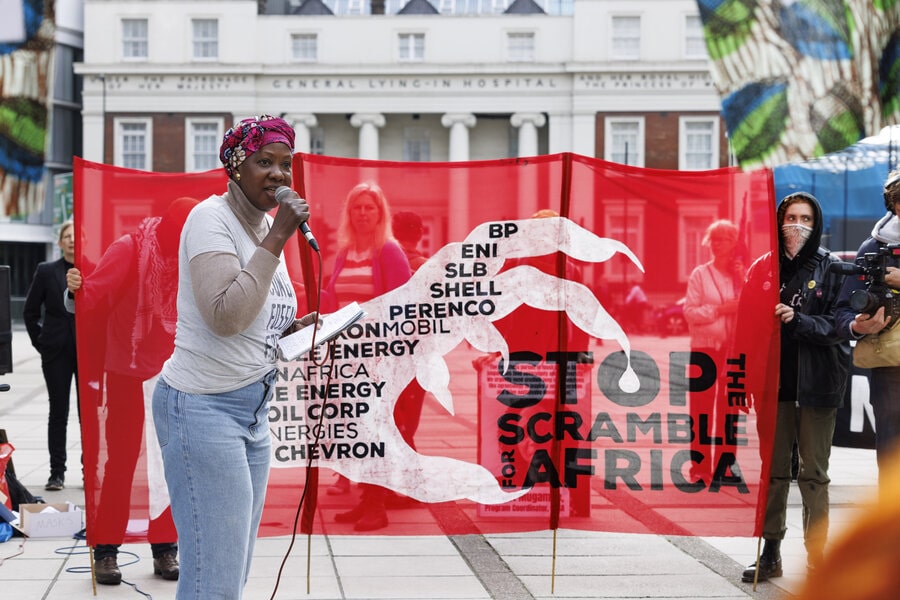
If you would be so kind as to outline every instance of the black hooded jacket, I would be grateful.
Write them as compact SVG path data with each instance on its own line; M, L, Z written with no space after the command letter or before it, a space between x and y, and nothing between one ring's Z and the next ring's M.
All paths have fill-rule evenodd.
M812 234L796 257L792 259L785 255L780 225L787 207L784 200L778 206L779 259L778 270L780 280L781 302L794 308L796 316L788 323L782 323L781 329L779 401L798 402L800 406L834 408L842 406L851 363L850 343L836 332L834 310L844 278L842 274L830 271L829 265L841 261L820 245L823 219L821 208L817 200L805 194L804 199L814 209L814 225ZM768 254L757 261L751 269L749 279L772 271L772 255Z

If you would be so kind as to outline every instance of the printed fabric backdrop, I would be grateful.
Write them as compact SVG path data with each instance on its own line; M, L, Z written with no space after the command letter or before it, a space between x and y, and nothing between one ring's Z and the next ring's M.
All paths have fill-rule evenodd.
M844 148L867 136L876 134L886 125L897 123L900 113L900 2L891 0L698 0L714 81L722 101L722 112L732 147L742 168L770 166L808 159Z
M3 218L20 218L42 211L44 204L44 159L48 117L47 106L53 61L55 25L54 20L55 2L51 0L3 0L0 4L3 16L0 25L0 206Z
M319 276L326 283L339 260L337 233L347 192L363 181L383 188L392 213L417 213L425 226L419 247L429 258L405 283L361 304L367 315L333 342L296 361L281 363L268 420L273 442L272 471L260 535L306 532L354 535L353 523L337 523L334 516L353 507L366 488L386 495L390 525L371 533L395 535L488 533L562 528L685 535L758 535L774 421L778 328L772 312L778 298L776 273L738 291L741 309L720 352L708 352L691 340L681 305L691 270L711 259L700 238L709 223L728 218L739 230L739 259L744 268L774 246L773 188L770 170L685 172L640 169L570 154L467 163L401 163L296 155L293 186L312 204L311 226L321 246L321 262L297 240L284 251L296 290L307 306L329 312L339 305L329 293L317 294ZM82 239L76 260L86 274L84 288L106 301L76 300L89 544L116 542L109 511L127 524L127 540L171 537L171 520L152 425L143 415L158 369L171 350L172 335L152 336L155 320L131 310L116 327L111 316L123 293L101 285L112 261L132 266L116 285L140 287L142 261L103 260L115 248L134 245L154 218L161 229L186 196L200 200L225 190L224 173L163 174L132 171L78 160L75 171L75 220ZM124 373L112 373L108 364L123 354L153 357L146 369L125 374L141 383L125 398L109 391ZM107 470L123 443L136 466L132 485L121 484L122 469ZM121 439L118 416L124 412L147 431ZM330 493L339 474L354 482L347 493ZM178 273L172 268L155 271L163 286ZM175 301L159 292L157 306Z

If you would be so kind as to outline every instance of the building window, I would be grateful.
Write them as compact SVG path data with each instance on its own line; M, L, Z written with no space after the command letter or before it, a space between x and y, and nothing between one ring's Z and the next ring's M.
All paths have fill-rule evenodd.
M218 152L219 146L224 133L222 119L188 119L186 125L186 146L185 153L186 161L185 170L190 172L211 170L220 166Z
M679 170L703 170L718 168L719 138L718 118L681 117L679 123Z
M193 58L196 60L214 60L218 58L218 19L192 19L193 45Z
M644 118L607 118L605 124L605 143L604 156L606 160L616 163L644 167Z
M363 0L323 0L323 3L336 15L361 15L370 13L370 3ZM293 0L299 7L303 2L299 0Z
M130 60L148 59L148 21L145 17L140 19L122 19L122 53L123 59Z
M150 118L144 119L115 119L115 147L114 158L116 166L142 170L152 170L152 122Z
M425 35L421 33L402 33L398 35L399 46L398 51L398 57L400 61L409 62L424 61L425 41Z
M295 61L306 62L316 62L318 58L317 55L317 34L293 34L291 38L292 56Z
M508 60L512 62L530 62L534 61L535 55L535 34L532 32L509 32L507 35L507 52Z
M646 201L630 199L626 201L614 200L603 201L605 237L617 240L626 245L637 257L643 261L644 235L644 229L641 225L645 222ZM624 283L633 283L643 281L643 273L629 261L622 260L604 262L604 274L607 279ZM622 293L627 293L627 285Z
M52 117L50 121L53 143L48 145L47 164L53 163L68 166L67 170L71 170L73 149L78 148L76 155L81 155L82 134L82 118L80 106L55 101L52 106Z
M430 155L430 137L429 130L423 127L404 127L403 132L403 161L412 162L427 162L431 160Z
M694 268L706 262L712 258L707 247L703 246L702 240L709 225L717 218L710 214L710 206L706 203L699 203L695 201L678 202L678 245L678 275L679 281L686 282Z
M641 25L640 17L636 16L612 16L611 54L611 58L615 60L640 60L641 33L640 29Z
M81 51L61 43L55 45L52 96L54 100L70 103L72 109L81 110L82 94L81 76L74 75L74 64L83 60Z
M310 139L310 154L325 155L325 142L324 127L313 127L309 129Z
M59 180L71 181L74 156L83 156L82 147L83 134L82 119L82 76L74 74L74 65L83 61L83 50L70 45L59 39L52 49L55 67L51 76L52 87L46 98L48 120L46 124L51 143L47 143L44 165L46 169L44 181L51 182L54 188ZM11 265L11 285L15 280L15 272L22 264L18 261L30 253L21 253L20 249L28 245L16 242L11 245L15 248L14 252L15 263L4 262L0 256L0 264ZM54 215L61 214L62 218L70 217L71 206L65 202L63 206L54 202ZM33 266L29 266L26 277L31 275ZM44 250L43 243L34 245ZM18 288L13 288L13 296L17 294ZM27 286L21 290L23 298ZM0 190L0 198L5 193ZM12 310L16 310L15 302Z
M685 18L685 40L684 57L690 59L703 59L707 58L707 52L702 22L699 15L687 15Z

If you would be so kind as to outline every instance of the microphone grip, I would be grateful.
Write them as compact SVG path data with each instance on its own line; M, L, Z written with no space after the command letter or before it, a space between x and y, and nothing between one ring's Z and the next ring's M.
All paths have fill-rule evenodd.
M307 223L303 222L299 227L300 232L302 233L311 247L317 252L319 252L319 246L310 229ZM275 200L279 203L284 202L290 195L294 193L290 187L286 186L279 186L275 192Z
M319 253L319 246L317 241L314 237L307 223L303 222L299 227L300 232L302 233L313 250Z

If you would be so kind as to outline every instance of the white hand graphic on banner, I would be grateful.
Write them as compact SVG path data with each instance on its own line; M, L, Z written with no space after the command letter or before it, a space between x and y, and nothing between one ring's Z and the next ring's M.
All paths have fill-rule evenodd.
M306 360L280 364L282 394L276 393L269 424L273 434L274 467L302 466L311 452L314 466L325 466L357 482L376 484L428 503L467 499L482 504L499 504L518 498L529 490L503 490L496 476L483 466L456 458L419 454L404 441L392 415L400 393L414 379L452 415L454 411L449 369L444 357L464 341L481 352L499 352L507 364L508 344L493 324L524 304L547 311L563 311L576 326L595 338L616 341L630 358L630 343L618 321L614 320L588 287L521 264L501 272L507 259L540 256L560 252L580 261L600 263L621 252L643 271L641 263L627 246L618 241L600 237L563 217L484 223L472 231L463 242L446 245L420 267L405 285L361 305L367 316L337 338L331 379ZM313 449L312 431L322 410L321 394L309 393L311 388L336 390L327 403L339 405L324 422L328 431ZM638 389L638 380L629 362L618 384L624 392ZM299 436L281 435L285 430L305 427L306 439L289 442ZM355 434L341 439L340 431L351 431Z

